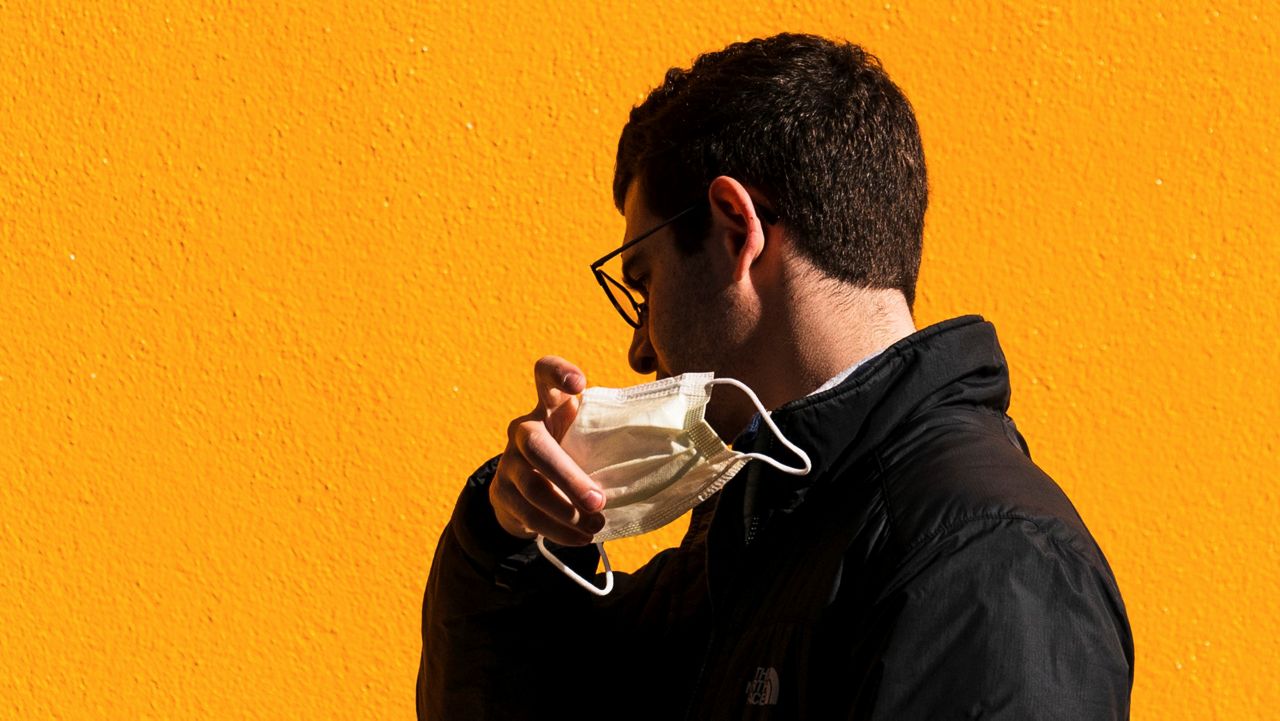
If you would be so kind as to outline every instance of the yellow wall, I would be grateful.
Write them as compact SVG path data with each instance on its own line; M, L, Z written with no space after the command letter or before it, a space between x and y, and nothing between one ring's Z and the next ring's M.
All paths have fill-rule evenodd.
M656 1L640 9L535 1L489 5L419 2L94 3L43 0L0 4L0 718L410 718L422 591L435 542L466 473L503 445L505 420L532 407L531 361L551 351L579 361L594 384L629 385L625 330L586 270L623 232L608 193L616 138L628 111L670 66L731 41L793 28L849 38L879 54L920 114L933 187L918 315L921 324L975 311L996 322L1013 368L1014 412L1039 462L1067 489L1111 559L1127 601L1138 645L1135 720L1263 718L1280 705L1276 460L1280 408L1274 338L1280 221L1277 209L1278 17L1273 3L978 4L935 5L825 0L774 4ZM616 550L625 567L678 536L672 528Z

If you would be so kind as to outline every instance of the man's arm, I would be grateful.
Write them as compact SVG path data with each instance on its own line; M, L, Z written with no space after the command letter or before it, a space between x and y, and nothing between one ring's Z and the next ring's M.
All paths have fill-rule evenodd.
M898 571L889 591L877 605L884 619L879 683L862 691L856 717L880 719L933 718L1032 719L1128 719L1133 672L1133 644L1122 601L1106 563L1089 541L1046 530L1028 520L1003 518L971 521L928 542Z
M559 447L559 441L577 414L577 394L586 386L581 370L563 359L547 355L533 366L537 403L533 410L508 424L508 444L502 455L488 462L469 478L438 544L423 604L423 650L417 686L418 718L541 718L553 707L542 705L562 696L564 681L584 656L571 639L586 636L589 609L582 593L548 563L536 563L535 535L573 546L583 546L603 524L601 488ZM560 550L559 557L584 576L593 574L598 557L594 546Z
M540 555L532 542L507 536L495 520L486 489L499 461L495 457L472 475L438 544L423 605L423 650L417 685L418 719L596 719L604 707L612 718L673 718L685 707L707 638L703 538L714 507L714 500L697 509L681 547L664 550L634 574L615 571L615 591L603 599L584 592ZM588 579L599 561L595 546L558 549L557 555ZM615 706L619 684L629 679L662 691L630 699L625 709Z
M498 523L488 497L488 488L499 462L495 457L470 476L438 544L424 598L422 621L423 649L417 684L417 706L419 719L476 718L536 718L566 679L565 673L580 661L583 649L568 640L568 631L588 618L584 594L548 563L540 562L534 543L508 535ZM560 550L560 556L585 577L594 572L598 556L593 546Z

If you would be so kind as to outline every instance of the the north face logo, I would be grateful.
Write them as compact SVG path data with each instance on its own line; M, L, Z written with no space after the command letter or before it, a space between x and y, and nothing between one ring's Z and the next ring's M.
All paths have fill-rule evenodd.
M772 667L764 668L757 668L754 679L747 685L747 705L763 706L768 705L776 705L779 691L779 682L776 670Z

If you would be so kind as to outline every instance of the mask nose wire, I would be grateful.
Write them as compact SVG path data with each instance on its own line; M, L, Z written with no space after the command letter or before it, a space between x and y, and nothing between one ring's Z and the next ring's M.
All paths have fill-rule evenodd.
M601 542L595 544L602 558L605 571L605 582L603 587L597 588L549 551L544 544L544 536L536 535L536 544L541 554L559 570L584 589L598 596L606 596L612 591L614 583L613 573L609 560Z
M772 466L781 472L793 475L806 475L812 471L812 463L807 453L785 438L771 418L770 412L764 408L758 397L751 388L736 379L728 378L721 378L707 381L706 386L721 384L734 386L746 394L755 406L760 414L763 421L782 445L798 456L803 462L803 466L798 468L787 466L766 455L757 453L742 453L741 457L752 458L762 461Z

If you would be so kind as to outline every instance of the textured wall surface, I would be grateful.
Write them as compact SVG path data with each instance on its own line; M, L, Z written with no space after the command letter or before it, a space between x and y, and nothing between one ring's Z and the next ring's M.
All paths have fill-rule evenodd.
M629 110L669 67L734 40L791 29L851 39L876 52L917 107L934 189L917 314L920 325L975 311L996 322L1013 369L1014 410L1038 462L1066 488L1109 556L1127 600L1138 645L1135 720L1261 719L1280 706L1280 581L1275 278L1279 275L1277 18L1274 3L872 3L823 0L772 4L653 2L641 10L543 1L490 4L404 2L114 3L0 2L0 718L410 718L422 593L435 543L465 475L502 446L507 419L532 407L531 361L551 351L580 362L593 384L635 384L623 358L628 335L586 268L622 237L608 189L617 134ZM619 565L634 566L680 534L674 528L617 545Z

